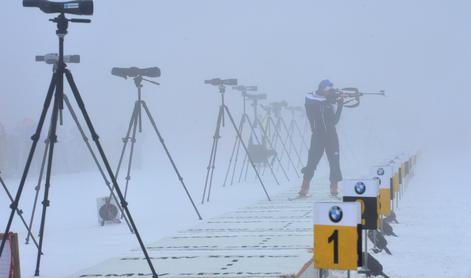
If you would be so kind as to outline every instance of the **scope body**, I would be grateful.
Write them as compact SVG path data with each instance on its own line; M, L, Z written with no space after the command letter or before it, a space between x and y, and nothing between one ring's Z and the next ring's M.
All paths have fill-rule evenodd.
M79 15L93 15L94 7L93 0L79 0L63 2L56 2L45 0L23 0L23 7L36 7L45 13L59 13Z
M205 80L204 82L205 84L209 84L215 86L226 85L233 86L237 86L238 82L238 80L236 79L227 79L213 78L215 79Z
M249 94L245 93L244 96L248 98L246 99L253 100L262 100L267 99L267 95L265 94Z
M133 78L141 76L142 77L153 77L153 78L162 76L161 75L161 71L158 67L142 68L133 67L125 68L114 67L111 71L112 75L118 76L126 79L129 78Z
M256 86L246 86L240 85L238 86L232 87L232 89L237 90L242 92L253 91L257 91L258 89L258 87Z

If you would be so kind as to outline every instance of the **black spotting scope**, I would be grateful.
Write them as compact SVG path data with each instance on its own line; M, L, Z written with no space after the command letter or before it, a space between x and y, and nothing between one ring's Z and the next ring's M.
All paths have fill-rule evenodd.
M39 55L35 57L35 61L38 62L44 62L47 64L57 64L59 60L59 55L56 53L48 53L50 54L43 55ZM64 62L67 63L80 63L80 55L64 55Z
M287 107L288 105L288 103L284 100L279 102L273 102L269 104L275 109L280 109L284 107Z
M258 87L256 86L248 86L238 85L240 86L236 86L232 87L232 89L237 90L242 92L253 91L257 91L258 89Z
M144 77L159 77L161 76L161 72L159 68L158 67L142 68L133 67L125 68L121 68L115 67L111 70L112 75L118 76L127 79L127 78Z
M304 112L304 109L302 107L298 106L290 106L286 107L286 109L293 112L296 111L300 112Z
M59 13L79 15L93 15L94 6L92 0L81 0L62 2L54 2L46 0L23 0L23 7L36 7L45 13Z
M236 79L225 79L216 78L209 80L205 80L204 83L216 86L224 85L235 86L238 84L238 80Z
M248 98L246 99L255 100L262 100L267 99L267 95L265 94L245 94L244 96Z

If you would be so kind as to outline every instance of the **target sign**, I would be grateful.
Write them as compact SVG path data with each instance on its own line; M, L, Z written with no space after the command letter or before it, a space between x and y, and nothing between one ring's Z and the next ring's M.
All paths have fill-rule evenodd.
M379 190L379 185L381 180L375 178L373 179L357 179L345 180L341 182L341 186L343 197L343 202L357 202L361 203L362 215L362 222L363 228L368 229L375 229L378 227L379 215L379 208L380 208L378 196Z
M320 202L314 205L314 264L316 268L321 269L356 270L361 263L361 207L359 203Z
M392 201L391 192L392 188L391 187L391 179L393 175L393 166L386 164L382 165L377 165L372 167L372 175L380 180L379 191L380 214L386 216L390 215L391 211L391 199Z

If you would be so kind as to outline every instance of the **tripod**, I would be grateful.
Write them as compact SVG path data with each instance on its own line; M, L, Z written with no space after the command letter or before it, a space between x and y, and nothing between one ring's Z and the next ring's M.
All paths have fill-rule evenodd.
M262 142L266 142L268 146L274 153L274 157L271 162L267 163L272 174L277 182L273 169L273 162L276 161L281 169L288 182L289 180L288 174L285 169L281 163L281 161L273 145L272 141L263 127L263 125L258 115L258 103L259 99L252 97L252 102L251 106L253 107L254 123L253 125L254 129L257 128L261 131ZM249 165L248 160L248 155L246 154L243 162L239 176L238 182L240 182L245 168L245 178L246 180ZM264 173L265 169L264 167L262 174ZM277 181L278 186L280 184Z
M64 39L67 32L69 22L84 23L90 23L90 20L80 19L69 19L65 17L64 13L60 13L60 15L50 20L58 25L56 33L59 40L59 58L56 70L53 73L52 77L35 133L32 137L32 143L27 160L15 198L11 205L11 213L5 229L5 234L9 234L15 213L17 209L34 155L46 117L51 105L52 99L54 97L53 105L51 115L51 123L48 136L48 148L44 195L42 205L42 211L39 235L39 245L36 264L35 276L39 276L45 230L46 212L50 204L49 193L51 182L52 168L54 149L57 138L56 132L59 119L62 114L64 98L64 75L68 82L73 93L75 99L84 119L102 160L108 175L111 181L126 215L137 239L154 278L158 277L133 219L128 208L128 205L117 183L96 132L79 91L71 73L64 62ZM3 252L6 241L6 236L1 240L0 251L0 257Z
M299 175L294 162L289 152L285 142L283 141L280 130L283 126L288 134L288 131L285 123L281 116L281 107L274 107L273 105L270 107L264 107L265 111L267 112L265 120L266 125L265 126L266 133L272 138L274 148L277 148L278 140L282 147L283 152L281 152L280 157L284 154L288 157L288 168L290 164L295 171L298 178ZM294 144L291 139L290 143L294 146L299 162L301 160ZM275 117L277 118L276 124L273 119L272 112L275 113Z
M251 134L251 138L255 138L257 145L265 145L264 142L266 138L263 128L259 125L258 120L257 108L258 104L258 100L262 97L266 98L266 95L249 95L244 91L242 92L243 106L243 113L240 120L239 125L239 133L243 134L245 123L249 125ZM223 186L227 184L228 177L232 167L231 181L231 185L233 184L238 160L239 157L241 141L237 135L233 146L231 155L227 169ZM254 121L252 122L249 117L246 111L246 105L247 99L252 99L252 105L254 108ZM270 168L271 173L275 181L278 185L280 184L273 169L272 163L267 161L266 165ZM260 140L255 129L259 128L262 132L262 140ZM244 169L247 161L247 153L241 168L241 174ZM271 142L267 142L269 147L271 148ZM289 180L284 169L283 169L285 176ZM240 183L242 175L239 175L239 181ZM277 159L276 152L274 155L274 159ZM268 157L265 158L268 160Z
M152 126L155 131L162 146L181 184L199 219L199 220L203 220L188 190L178 169L168 149L160 132L157 127L156 123L150 112L146 103L141 97L142 81L146 81L152 84L159 85L159 83L146 79L141 75L139 75L134 78L134 82L137 88L138 94L131 117L126 135L123 139L123 146L117 168L115 175L117 179L129 141L131 141L127 171L124 197L126 200L129 183L131 179L131 172L133 159L134 147L135 146L137 129L138 127L140 134L142 131L142 108L143 108Z
M107 187L116 203L119 204L118 199L112 190L111 184L106 176L105 172L100 164L98 159L81 124L66 94L63 94L63 98L67 108L81 135L83 140L93 159ZM35 195L32 212L30 218L28 228L32 230L32 227L37 207L41 185L44 174L49 147L49 141L50 140L46 139L44 153L42 157L40 171L36 187L34 188L35 192ZM129 228L131 233L133 233L133 230L124 212L122 207L118 204L118 208L121 214L124 218ZM53 67L53 72L57 71L57 63L55 63ZM25 244L29 244L30 233L28 235Z
M221 99L221 105L219 106L219 110L216 123L216 127L213 139L209 162L207 167L207 171L206 175L205 182L202 199L202 205L207 197L206 201L209 202L212 187L214 172L216 161L217 149L219 141L221 137L220 132L221 126L224 127L225 125L225 119L224 115L227 114L240 142L246 154L251 165L255 172L259 182L268 200L271 201L271 199L267 191L263 181L257 168L248 150L246 143L243 141L241 133L234 120L227 105L225 103L225 87L224 80L218 80L218 83L214 83L206 82L218 86ZM229 84L232 85L237 85L235 84Z
M296 111L302 111L302 108L298 107L290 107L286 108L291 112L291 118L288 129L287 137L285 140L286 143L288 139L289 140L293 142L295 142L293 138L296 132L299 137L301 142L298 151L298 157L302 157L303 150L307 150L310 148L306 145L304 136L296 120ZM296 146L290 143L289 148L289 153L287 153L291 156L293 149L296 150ZM302 163L298 158L298 166L302 168Z

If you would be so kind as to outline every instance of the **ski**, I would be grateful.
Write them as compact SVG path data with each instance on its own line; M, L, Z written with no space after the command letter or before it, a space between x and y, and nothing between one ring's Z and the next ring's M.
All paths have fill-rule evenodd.
M309 198L313 195L309 194L304 196L299 195L294 197L288 198L288 201L292 201L302 199L304 199Z

